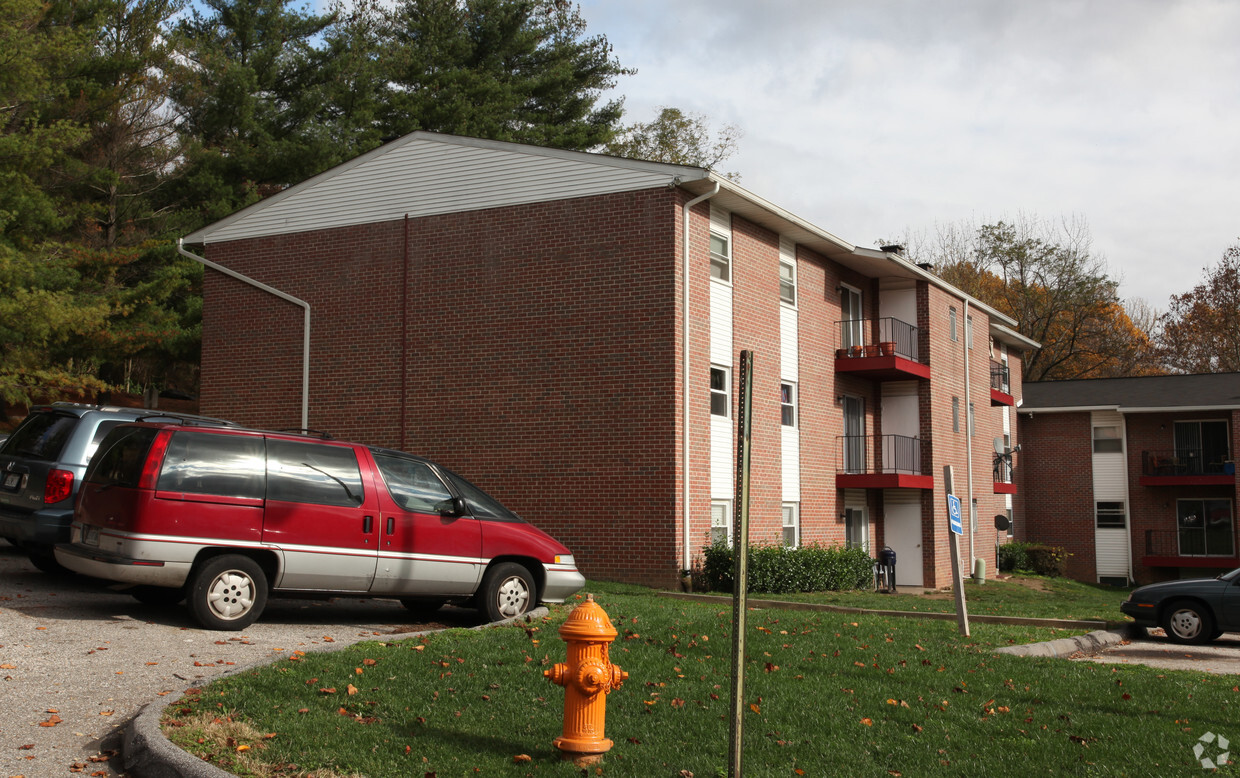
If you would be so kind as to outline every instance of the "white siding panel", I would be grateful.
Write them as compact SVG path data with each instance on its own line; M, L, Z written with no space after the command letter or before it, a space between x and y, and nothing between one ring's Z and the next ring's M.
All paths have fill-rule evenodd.
M1127 474L1125 453L1121 452L1115 453L1093 453L1092 461L1094 501L1127 501ZM1109 411L1094 411L1092 415L1092 426L1115 425L1119 427L1122 441L1126 436L1124 430L1124 422L1121 414Z
M441 214L644 189L668 184L670 173L653 166L619 164L606 158L550 152L500 144L474 144L423 136L398 140L311 179L195 234L205 243L387 221Z
M781 359L780 376L783 380L798 382L798 310L781 304L780 313L780 355Z
M710 359L713 364L728 366L733 365L733 331L732 288L724 283L710 282Z
M1097 528L1095 532L1095 551L1097 576L1102 577L1128 577L1128 532L1126 528Z
M731 213L713 202L710 202L710 230L730 239L732 234Z
M718 416L711 416L711 499L716 500L725 499L732 500L735 495L734 455L732 419Z
M795 427L781 427L781 462L782 484L782 502L800 502L799 429Z

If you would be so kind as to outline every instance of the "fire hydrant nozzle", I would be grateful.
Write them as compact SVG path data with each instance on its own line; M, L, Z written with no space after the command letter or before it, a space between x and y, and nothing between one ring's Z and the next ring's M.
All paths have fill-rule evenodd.
M562 736L555 739L554 745L567 755L598 755L610 749L614 743L603 736L605 716L605 695L622 685L629 674L609 661L608 646L618 634L606 614L593 599L592 595L587 595L587 599L575 608L558 632L568 645L566 662L556 664L543 675L553 682L565 688L565 710Z

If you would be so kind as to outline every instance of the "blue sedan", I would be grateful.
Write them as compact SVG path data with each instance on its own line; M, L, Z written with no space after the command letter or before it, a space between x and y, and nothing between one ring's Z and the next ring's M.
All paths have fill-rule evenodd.
M1121 611L1133 618L1139 627L1162 626L1171 641L1186 644L1200 644L1209 642L1225 632L1240 631L1240 567L1215 578L1176 580L1147 585L1135 589L1121 605Z

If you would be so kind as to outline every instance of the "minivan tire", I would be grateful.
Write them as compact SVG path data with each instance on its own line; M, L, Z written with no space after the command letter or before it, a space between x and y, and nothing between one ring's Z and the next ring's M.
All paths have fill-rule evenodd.
M485 575L479 593L479 607L485 614L488 620L493 622L518 617L529 611L536 602L536 588L531 574L525 567L517 563L505 562L491 567Z
M209 630L239 631L254 623L264 610L268 595L268 580L262 568L254 559L239 555L224 555L211 558L197 566L191 576L186 591L191 612L200 625Z

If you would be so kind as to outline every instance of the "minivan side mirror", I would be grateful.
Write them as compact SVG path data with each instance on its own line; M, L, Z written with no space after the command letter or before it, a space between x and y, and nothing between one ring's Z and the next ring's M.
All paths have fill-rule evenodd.
M441 501L437 506L441 517L448 518L459 517L467 514L467 510L464 499L460 497L454 497Z

